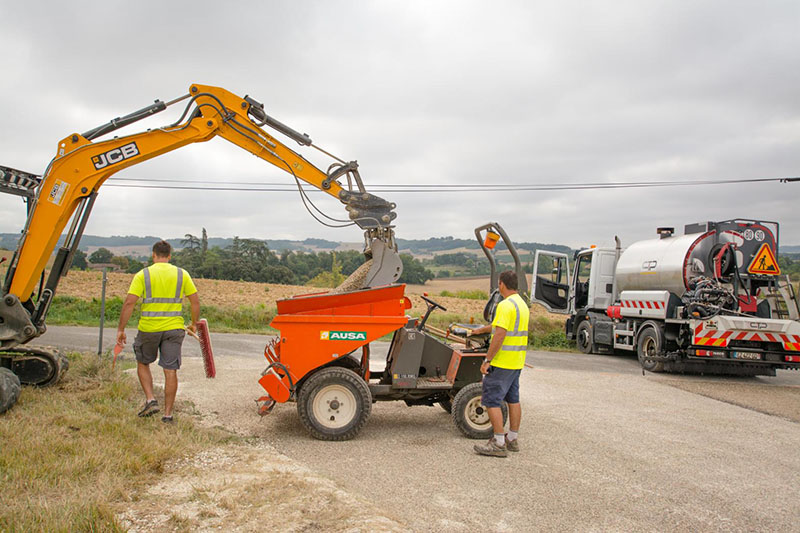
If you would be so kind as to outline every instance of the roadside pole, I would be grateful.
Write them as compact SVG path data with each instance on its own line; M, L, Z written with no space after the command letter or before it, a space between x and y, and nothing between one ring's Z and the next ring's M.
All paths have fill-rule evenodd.
M102 272L101 306L100 315L99 337L99 341L97 354L102 355L103 337L104 322L105 310L106 296L107 274L107 267L103 267Z

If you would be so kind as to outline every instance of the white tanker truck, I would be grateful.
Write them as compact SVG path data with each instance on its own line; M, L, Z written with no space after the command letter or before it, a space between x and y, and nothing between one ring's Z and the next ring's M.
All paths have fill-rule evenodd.
M615 248L592 248L576 252L571 272L566 254L537 250L534 260L532 299L552 312L570 315L566 323L566 337L575 340L583 353L612 353L618 350L636 352L643 369L650 371L691 371L747 375L775 375L776 369L800 369L800 311L793 288L786 278L781 278L777 260L779 225L772 221L736 220L686 225L684 236L675 236L673 228L658 228L659 238L637 242L623 250L617 237Z

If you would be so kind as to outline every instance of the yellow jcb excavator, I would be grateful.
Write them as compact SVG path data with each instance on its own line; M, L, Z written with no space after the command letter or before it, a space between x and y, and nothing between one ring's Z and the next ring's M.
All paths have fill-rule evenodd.
M158 101L144 108L83 133L69 135L58 143L57 152L42 176L0 166L0 191L22 196L27 200L28 218L5 276L0 301L0 414L11 407L19 395L19 383L43 386L57 382L66 368L66 360L56 352L45 349L22 346L45 332L45 320L60 280L68 271L101 186L115 172L192 143L206 141L219 136L338 199L344 204L351 221L364 230L367 261L343 286L349 290L391 284L399 278L402 268L394 237L395 205L367 192L362 182L356 161L346 162L315 146L309 136L298 132L268 115L261 103L247 96L242 98L221 88L194 84L185 95L168 102ZM159 112L181 102L186 102L184 112L176 122L164 127L106 140L95 139ZM264 130L265 125L302 145L316 148L334 160L326 172L319 169ZM44 268L69 222L69 228L64 241L57 251L49 275L45 282Z

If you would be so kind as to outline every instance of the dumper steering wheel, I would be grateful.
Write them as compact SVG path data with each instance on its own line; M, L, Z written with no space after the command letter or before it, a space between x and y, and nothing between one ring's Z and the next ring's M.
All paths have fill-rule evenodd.
M419 321L418 329L421 330L423 329L426 322L433 310L437 308L441 309L443 311L448 311L443 306L431 300L424 295L419 296L426 302L427 306L427 310L424 316L420 322Z

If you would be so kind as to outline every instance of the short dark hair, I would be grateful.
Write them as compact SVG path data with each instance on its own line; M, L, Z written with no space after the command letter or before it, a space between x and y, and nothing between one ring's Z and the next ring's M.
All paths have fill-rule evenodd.
M503 272L499 275L499 281L505 285L507 289L516 291L518 288L518 284L517 275L512 271L508 270Z
M155 255L159 257L170 257L171 255L172 249L171 245L167 242L163 240L157 242L153 245L152 250Z

